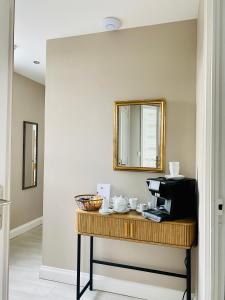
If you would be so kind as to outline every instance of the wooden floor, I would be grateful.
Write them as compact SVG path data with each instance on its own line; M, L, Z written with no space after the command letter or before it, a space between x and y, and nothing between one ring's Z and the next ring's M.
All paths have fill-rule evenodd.
M39 279L39 270L41 263L42 233L42 227L38 227L29 232L22 235L10 241L10 255L9 296L9 300L75 300L75 286ZM134 300L135 298L126 297L121 295L95 291L91 292L87 291L81 300Z

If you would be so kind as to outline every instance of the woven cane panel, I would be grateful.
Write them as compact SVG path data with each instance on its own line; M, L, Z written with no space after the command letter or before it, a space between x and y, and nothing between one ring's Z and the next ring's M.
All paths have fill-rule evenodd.
M156 223L149 221L150 222L142 221L131 221L134 223L133 228L134 234L130 237L137 240L149 242L169 245L173 246L186 247L190 247L193 245L195 238L195 228L194 224L189 225L180 223L174 223L176 224L168 223Z
M95 212L86 212L79 210L77 212L77 232L83 234L98 236L102 237L128 240L132 240L138 242L142 242L155 244L159 244L182 248L190 248L194 244L196 237L196 221L192 220L182 220L158 223L148 220L147 220L133 212L125 215L116 215L116 214L105 216Z

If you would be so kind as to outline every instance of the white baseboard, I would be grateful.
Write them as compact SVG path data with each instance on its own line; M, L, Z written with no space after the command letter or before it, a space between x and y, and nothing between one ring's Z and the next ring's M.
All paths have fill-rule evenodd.
M43 217L39 217L41 218L38 218L27 223L15 228L10 231L10 239L14 238L34 228L42 224L43 222Z
M169 300L181 300L183 296L183 292L181 291L170 289L139 283L129 281L121 280L99 275L94 275L94 289L124 295L139 298L150 300L160 300L164 299ZM39 275L41 279L43 279L75 285L76 283L76 272L71 270L60 269L47 266L41 266ZM88 273L81 273L81 286L85 285L89 279ZM195 299L193 294L193 299Z

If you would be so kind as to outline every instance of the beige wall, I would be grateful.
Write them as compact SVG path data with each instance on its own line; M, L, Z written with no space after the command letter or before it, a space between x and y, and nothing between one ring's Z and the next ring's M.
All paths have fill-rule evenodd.
M47 41L46 115L45 160L44 224L43 265L75 270L76 247L74 227L75 219L75 204L73 198L75 194L96 192L96 184L100 182L111 183L113 194L124 194L128 196L136 196L142 201L148 201L149 195L145 181L150 176L157 176L157 174L113 171L112 167L113 133L113 101L126 99L167 98L167 131L166 154L167 161L176 160L181 161L181 173L190 176L195 176L195 79L196 57L196 21L175 23L81 36ZM99 239L95 244L95 252L97 257L145 266L150 266L169 269L176 271L184 271L183 261L184 251L176 249L124 242L103 240ZM132 280L161 286L184 289L186 284L183 280L139 273L132 271L95 267L95 272L113 277ZM88 241L85 241L83 251L83 271L87 270Z
M44 86L14 72L13 83L13 93L12 116L12 142L11 165L11 199L12 203L11 210L11 228L14 228L42 216L43 204L43 164L44 142L44 122L45 88ZM38 169L38 186L27 190L22 190L22 161L23 139L23 121L30 121L37 122L39 126Z

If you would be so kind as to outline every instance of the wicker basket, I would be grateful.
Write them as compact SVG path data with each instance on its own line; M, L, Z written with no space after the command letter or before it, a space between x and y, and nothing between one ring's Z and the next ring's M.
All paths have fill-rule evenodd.
M82 195L78 195L74 197L78 207L83 210L86 211L95 211L100 209L102 205L102 201L103 201L102 197L97 195L91 194L84 194Z

